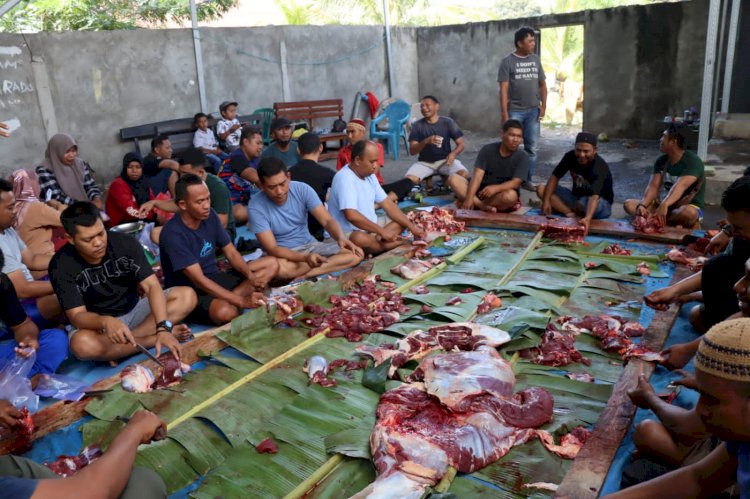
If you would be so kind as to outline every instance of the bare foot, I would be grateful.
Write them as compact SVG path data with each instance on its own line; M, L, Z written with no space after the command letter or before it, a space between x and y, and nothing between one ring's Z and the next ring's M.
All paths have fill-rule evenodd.
M575 218L576 216L577 215L573 212L570 212L563 215L567 218Z
M486 205L481 208L482 210L490 213L496 213L497 211L497 209L493 206Z
M189 327L185 324L178 324L173 327L172 334L179 340L177 341L183 342L187 341L193 338L193 334Z

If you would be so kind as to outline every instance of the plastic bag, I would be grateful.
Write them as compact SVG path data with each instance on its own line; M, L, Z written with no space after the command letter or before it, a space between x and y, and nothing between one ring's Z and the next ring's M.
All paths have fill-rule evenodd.
M54 374L51 375L43 374L39 376L39 381L34 391L38 396L54 398L58 400L73 401L77 401L83 398L85 391L89 388L88 384L77 379L62 375Z
M33 392L28 375L34 365L36 358L36 352L32 349L28 349L32 351L27 358L17 354L14 359L4 364L0 369L0 399L7 400L17 408L20 409L25 406L32 413L38 409L39 397Z

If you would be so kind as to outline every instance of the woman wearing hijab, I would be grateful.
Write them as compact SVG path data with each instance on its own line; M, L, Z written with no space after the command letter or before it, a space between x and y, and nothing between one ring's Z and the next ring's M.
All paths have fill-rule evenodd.
M60 220L60 211L54 209L39 200L39 187L38 178L35 172L24 170L17 170L12 173L13 192L16 202L16 212L13 227L29 249L32 254L45 255L51 258L55 252L55 245L53 241L53 229L62 227ZM40 278L47 272L31 272L34 277Z
M100 209L102 208L102 194L101 190L92 177L89 165L78 157L78 147L75 141L69 134L56 134L50 139L45 154L45 158L41 165L37 167L36 172L38 174L41 194L41 199L54 208L64 205L69 205L76 201L90 201Z
M153 193L143 175L143 163L139 156L131 152L124 156L122 169L119 177L114 180L110 186L106 200L106 212L110 218L106 226L111 227L123 223L140 220L139 212L140 206L154 198ZM147 221L155 221L155 215L152 211L146 218Z

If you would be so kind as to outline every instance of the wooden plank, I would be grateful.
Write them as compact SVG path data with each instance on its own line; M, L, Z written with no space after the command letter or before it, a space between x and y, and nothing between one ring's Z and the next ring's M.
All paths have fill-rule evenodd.
M475 210L467 210L457 209L455 219L466 222L468 226L475 226L502 229L515 229L536 232L549 221L548 217L541 215L522 215L503 213L491 213ZM636 231L629 222L612 220L592 220L589 229L590 234L639 239L671 244L681 244L692 232L691 230L673 227L667 227L663 233L648 234ZM453 208L452 204L446 208Z
M569 469L555 496L582 499L598 497L616 453L631 424L636 408L629 399L627 392L636 387L640 373L650 377L655 368L655 364L632 358L621 374L606 407L600 416L590 436ZM673 304L667 310L656 312L653 319L641 341L646 346L656 351L661 351L679 313L680 305ZM678 266L671 282L675 283L693 273L683 266Z

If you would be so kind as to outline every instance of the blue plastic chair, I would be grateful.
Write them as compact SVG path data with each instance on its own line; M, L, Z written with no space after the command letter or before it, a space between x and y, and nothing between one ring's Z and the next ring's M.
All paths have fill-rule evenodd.
M399 159L399 146L400 138L403 138L406 147L407 155L409 150L405 126L410 117L411 107L408 103L402 100L397 100L390 104L383 110L382 114L371 121L370 128L370 138L374 140L377 139L386 139L389 152L394 160ZM384 131L377 130L377 124L387 117L388 121L388 130Z

